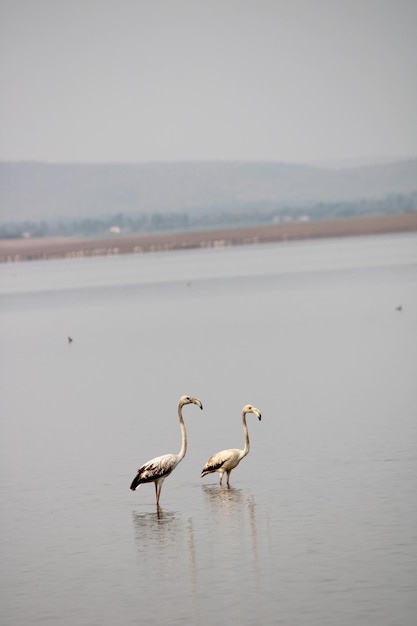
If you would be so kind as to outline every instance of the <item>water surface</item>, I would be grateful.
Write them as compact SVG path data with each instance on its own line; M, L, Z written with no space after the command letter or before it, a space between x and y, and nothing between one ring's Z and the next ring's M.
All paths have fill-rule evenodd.
M328 624L411 625L415 619L417 507L416 472L417 237L413 234L208 250L183 251L133 256L39 262L0 266L0 323L2 400L1 435L1 622L10 626L51 623L64 626L131 624L264 624L318 625ZM176 404L181 394L197 395L203 402L204 412L192 405L183 408L189 443L186 457L162 488L160 511L156 510L153 484L132 493L128 489L138 465L159 454L179 451L181 443ZM248 415L251 451L231 476L232 489L218 488L218 475L200 478L201 468L212 453L227 447L244 447L240 410L248 402L262 410L262 421Z

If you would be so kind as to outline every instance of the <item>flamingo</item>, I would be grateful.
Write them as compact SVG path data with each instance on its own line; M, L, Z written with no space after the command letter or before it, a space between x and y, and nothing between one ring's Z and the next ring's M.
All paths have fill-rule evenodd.
M250 404L243 406L242 415L243 428L245 437L245 446L243 450L237 449L227 449L214 454L209 458L202 471L201 476L202 477L215 472L219 472L220 476L219 485L222 486L222 482L224 471L227 475L227 487L230 488L230 473L248 453L250 448L248 430L246 420L246 413L254 413L261 421L261 412Z
M182 443L180 451L177 455L173 454L168 454L154 458L143 465L139 468L136 475L131 484L130 488L133 492L138 488L140 484L154 482L155 486L156 502L157 507L159 507L159 502L162 485L164 481L172 472L184 457L187 449L187 439L185 426L182 415L182 410L183 406L193 403L203 409L202 403L198 398L184 395L179 399L178 406L178 416L182 438Z

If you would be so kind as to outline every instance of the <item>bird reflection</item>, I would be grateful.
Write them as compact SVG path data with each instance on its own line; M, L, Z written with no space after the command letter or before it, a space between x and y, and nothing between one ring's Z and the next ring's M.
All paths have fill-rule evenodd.
M192 594L194 610L194 623L199 625L200 621L198 594L197 561L193 522L190 517L186 520L176 511L164 510L158 506L155 512L132 512L135 544L138 552L138 564L149 585L158 588L165 600L175 604L176 600L186 589Z
M176 521L176 512L172 511L164 511L159 505L154 512L133 512L132 514L136 536L144 538L150 533L155 538L155 533L162 532L164 527Z
M146 557L156 547L159 552L170 551L175 540L176 533L179 525L176 512L167 510L165 512L161 507L157 507L155 511L151 512L132 512L135 543L142 558Z
M258 569L258 549L256 511L256 502L253 495L244 490L230 486L229 488L219 490L217 485L205 485L201 488L207 497L210 505L214 512L220 513L223 519L223 530L228 526L232 536L241 536L235 532L248 522L252 539L252 549L254 560L255 568Z
M191 578L191 582L194 595L197 597L198 591L197 566L196 552L194 536L194 530L193 523L191 517L187 521L186 529L187 541L186 540L187 545L189 568Z
M248 496L242 489L236 488L231 486L227 489L221 489L219 490L217 485L206 485L202 486L203 492L207 495L211 505L212 505L218 510L219 506L227 513L231 513L236 509L236 505L244 503Z

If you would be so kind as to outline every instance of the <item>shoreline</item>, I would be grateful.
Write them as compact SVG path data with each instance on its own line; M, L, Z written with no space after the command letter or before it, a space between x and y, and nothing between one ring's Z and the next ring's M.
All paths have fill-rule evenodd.
M201 231L197 232L140 234L97 239L75 238L53 238L0 240L0 263L8 263L28 261L126 254L137 254L150 252L213 247L220 247L327 238L331 238L412 232L417 232L417 212L412 213L357 217L318 221L294 222L282 224Z

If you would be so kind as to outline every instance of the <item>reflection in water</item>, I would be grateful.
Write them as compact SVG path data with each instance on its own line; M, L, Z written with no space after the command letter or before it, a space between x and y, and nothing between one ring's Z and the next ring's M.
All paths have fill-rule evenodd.
M189 596L192 613L188 619L195 624L200 624L200 616L198 591L197 561L192 518L188 518L185 524L179 513L172 511L165 511L160 506L155 511L146 513L132 512L135 542L137 548L140 568L145 575L150 585L163 590L164 601L173 607L185 596Z
M188 517L184 518L179 511L166 510L161 508L148 512L133 512L132 516L140 577L146 584L164 595L164 600L169 607L184 606L184 598L188 598L187 603L189 614L184 616L184 620L197 625L202 623L210 602L206 591L208 583L220 601L225 601L223 588L225 579L241 579L241 584L245 584L249 575L252 580L250 593L253 604L260 611L262 576L258 551L258 532L255 497L247 490L237 488L219 489L218 485L203 485L202 492L206 503L210 510L201 520L197 529L195 519Z
M203 485L202 489L207 498L211 511L211 515L218 515L221 517L220 524L222 531L222 535L227 534L229 549L233 554L233 550L239 553L248 547L241 544L241 535L251 537L251 544L249 548L251 553L250 563L253 569L254 581L258 590L260 586L260 576L258 548L258 527L256 519L256 502L254 496L246 490L233 487L225 488L219 488L218 485ZM249 524L249 532L241 531ZM258 594L257 599L261 596Z
M150 544L157 544L162 548L170 543L175 535L178 522L176 518L176 513L172 511L163 511L161 507L156 507L155 511L151 512L133 512L132 515L134 524L135 536L135 541L139 552L143 552Z
M256 504L253 495L244 490L232 487L226 489L220 488L216 485L205 485L201 488L206 495L211 508L216 512L220 511L223 518L223 525L225 521L224 516L230 517L230 524L233 530L236 526L242 526L248 520L250 525L254 555L256 555L257 537L257 527L255 515Z
M255 501L253 495L244 490L230 486L228 489L218 487L218 485L203 485L202 489L208 498L208 501L215 510L221 510L223 514L233 516L240 513L240 521L247 510L250 520L251 525L256 529L255 518Z
M164 511L158 506L155 511L143 513L134 512L132 515L133 519L135 543L138 551L138 562L141 573L154 586L158 587L170 584L170 580L178 574L173 566L174 562L179 562L180 552L180 543L178 539L181 530L177 514L172 511Z
M194 534L194 528L192 519L188 518L186 527L187 535L188 558L191 583L191 594L194 612L194 623L200 626L201 620L200 595L199 591L200 589L198 578L198 572Z
M214 505L218 509L219 505L227 512L231 512L234 503L240 503L249 496L243 490L231 486L228 488L223 488L216 485L212 484L210 485L202 485L203 492L208 496L210 504Z
M230 517L230 525L232 530L243 525L248 521L250 526L252 542L253 555L257 563L257 527L255 515L255 509L256 505L253 495L244 490L232 487L226 489L220 488L216 485L205 485L201 488L208 498L209 505L216 511L221 511L224 526L225 518Z

